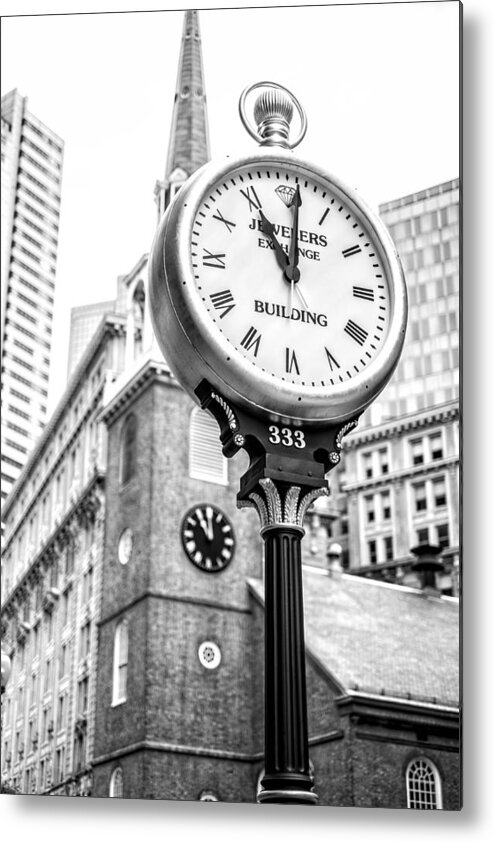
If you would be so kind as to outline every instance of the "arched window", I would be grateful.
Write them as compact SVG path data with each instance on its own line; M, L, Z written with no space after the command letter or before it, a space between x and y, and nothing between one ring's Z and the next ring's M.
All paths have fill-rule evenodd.
M112 797L123 798L123 771L121 767L118 767L113 770L110 781L109 796Z
M121 436L120 463L120 481L121 485L127 484L136 472L136 459L137 437L137 420L135 414L130 414L126 419L123 426Z
M406 772L407 800L407 807L411 809L442 809L442 797L440 776L436 767L428 758L421 757L415 759L409 763Z
M128 624L126 620L122 620L117 625L114 638L113 669L113 684L112 705L114 706L126 701L127 695L127 678L128 656Z
M201 801L214 801L218 802L219 800L218 796L212 791L210 790L205 790L203 791L202 791L199 797L200 802Z
M193 409L190 420L189 443L189 476L193 479L197 479L224 485L228 484L227 460L222 453L222 447L219 436L219 429L215 419L205 411L197 407Z

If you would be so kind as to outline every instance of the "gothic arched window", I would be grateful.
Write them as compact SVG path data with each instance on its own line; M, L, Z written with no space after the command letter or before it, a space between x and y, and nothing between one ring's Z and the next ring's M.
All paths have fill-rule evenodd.
M190 420L189 443L189 476L193 479L203 480L223 485L228 485L227 460L222 451L222 447L219 436L219 429L215 420L205 411L197 407L193 409Z
M118 767L113 770L110 781L109 793L109 797L123 798L123 771L121 767Z
M112 705L114 706L126 701L127 697L127 679L128 657L128 624L126 620L122 620L117 624L114 639L113 662L113 682Z
M413 759L409 764L406 771L407 801L407 807L411 809L442 809L442 803L441 782L439 772L433 763L427 758L422 757Z
M136 472L137 425L137 420L135 414L130 414L126 419L123 426L121 435L120 458L120 483L123 485L130 481Z

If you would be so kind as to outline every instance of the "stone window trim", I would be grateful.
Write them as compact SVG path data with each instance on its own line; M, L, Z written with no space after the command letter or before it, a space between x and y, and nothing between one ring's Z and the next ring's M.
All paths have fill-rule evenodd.
M435 764L427 756L416 756L408 764L405 775L406 779L407 805L407 809L442 809L442 796L441 777Z
M128 658L128 622L125 617L117 623L114 636L113 657L112 708L127 701L127 680Z
M110 779L109 792L109 797L116 797L123 798L123 783L124 779L122 767L119 765L113 769Z
M126 486L134 477L136 473L137 441L138 427L136 414L130 413L126 418L122 426L120 441L120 487Z

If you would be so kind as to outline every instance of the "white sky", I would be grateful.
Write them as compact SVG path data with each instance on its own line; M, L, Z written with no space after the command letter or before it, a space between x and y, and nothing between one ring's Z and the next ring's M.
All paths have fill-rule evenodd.
M245 86L265 79L282 83L300 99L308 115L308 134L295 153L324 167L355 187L371 206L450 179L459 175L459 26L457 1L202 10L200 17L212 158L255 149L238 118L238 99ZM50 402L53 409L65 386L70 307L115 297L117 275L128 273L151 244L156 222L153 187L164 174L184 11L141 12L20 16L2 19L2 94L15 87L29 100L28 108L65 140L65 150Z

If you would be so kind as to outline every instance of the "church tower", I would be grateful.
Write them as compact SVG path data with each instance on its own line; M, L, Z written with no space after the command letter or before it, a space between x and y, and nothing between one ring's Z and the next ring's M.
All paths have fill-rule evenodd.
M216 421L192 402L171 375L160 352L138 356L107 394L101 417L107 429L107 470L105 484L105 537L101 607L99 629L92 795L181 800L254 801L258 776L262 765L262 679L258 670L260 632L253 638L253 614L247 579L262 579L262 544L255 512L236 509L236 494L247 459L241 454L232 461L223 457ZM162 213L183 181L210 157L198 16L197 11L186 11L165 177L157 192Z
M197 10L189 10L185 12L170 135L164 180L157 182L155 192L159 220L183 182L197 169L209 160L210 156L209 134L200 31Z

